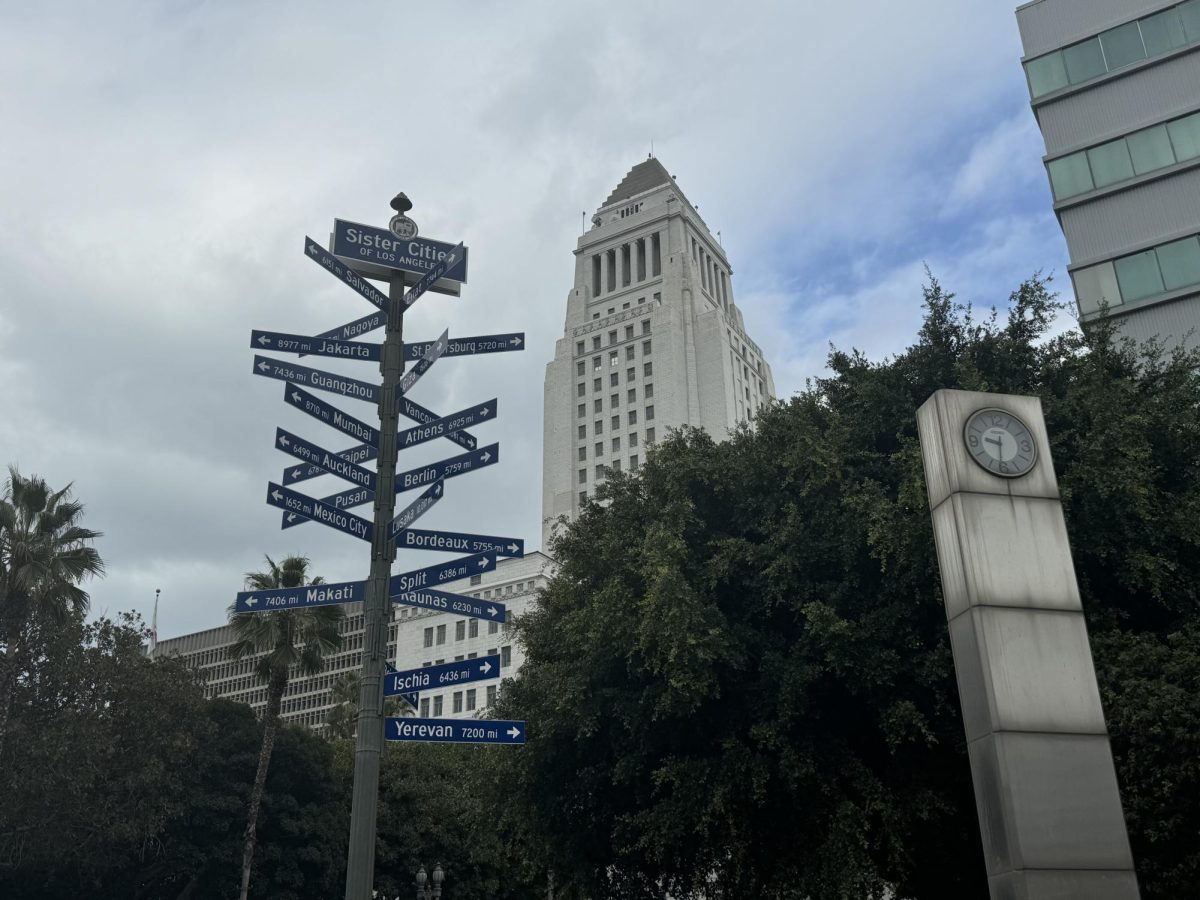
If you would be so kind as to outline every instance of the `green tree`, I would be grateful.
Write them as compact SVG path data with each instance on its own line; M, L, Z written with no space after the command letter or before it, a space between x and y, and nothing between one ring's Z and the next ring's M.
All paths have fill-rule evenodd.
M299 674L314 674L321 670L324 656L341 647L339 625L344 613L338 606L317 606L264 613L237 614L230 607L230 620L237 637L229 652L234 660L257 654L256 672L267 684L267 701L263 716L263 733L256 777L251 793L245 832L240 891L240 900L246 900L257 837L257 820L265 788L268 768L278 729L281 704L293 667ZM320 584L321 578L308 578L309 559L290 555L277 564L267 556L267 571L246 573L246 587L251 590L264 590Z
M29 628L39 621L64 622L73 612L88 610L88 594L78 586L87 578L103 573L103 562L91 543L101 533L81 526L82 504L70 498L70 486L54 492L41 477L24 477L12 466L0 505L0 760L3 754L13 694L19 673L29 665Z
M361 676L359 672L346 672L339 676L331 688L331 699L337 704L328 711L326 718L326 726L321 733L330 740L351 740L355 737L361 692ZM384 698L384 716L414 715L416 710L402 697L394 696Z
M1200 795L1195 754L1150 753L1156 735L1168 734L1194 749L1188 730L1200 715L1193 662L1163 667L1173 649L1193 645L1200 593L1200 356L1118 342L1109 325L1048 336L1057 303L1036 277L1011 294L1007 316L979 319L932 280L925 292L926 316L915 344L891 359L874 363L858 352L831 351L828 375L719 444L698 430L683 430L654 449L637 476L613 475L554 547L559 572L518 629L527 653L521 676L502 691L498 714L529 721L529 744L506 758L507 828L520 830L569 893L597 898L762 896L774 900L865 898L984 898L987 890L915 424L915 411L935 390L946 387L1037 395L1042 399L1108 711L1146 900L1187 895L1200 860L1188 798Z

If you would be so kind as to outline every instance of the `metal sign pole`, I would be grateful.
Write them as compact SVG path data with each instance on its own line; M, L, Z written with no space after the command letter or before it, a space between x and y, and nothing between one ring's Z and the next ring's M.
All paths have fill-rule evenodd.
M380 764L384 740L383 695L390 602L389 581L397 545L390 533L396 494L394 487L397 459L398 408L397 390L404 367L403 320L404 273L394 271L390 277L388 318L380 365L383 381L379 397L379 452L377 465L371 567L364 610L365 631L353 785L345 900L368 900L372 897Z

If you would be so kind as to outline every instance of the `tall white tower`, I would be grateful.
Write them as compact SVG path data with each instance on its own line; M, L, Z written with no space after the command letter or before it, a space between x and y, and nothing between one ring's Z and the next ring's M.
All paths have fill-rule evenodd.
M734 303L729 261L697 211L659 161L652 157L634 166L592 217L592 228L578 240L574 286L568 296L564 336L557 342L555 357L547 366L544 403L543 547L560 517L572 518L609 471L636 470L648 448L670 428L693 424L719 439L775 396L772 375L760 349L745 332L740 311Z

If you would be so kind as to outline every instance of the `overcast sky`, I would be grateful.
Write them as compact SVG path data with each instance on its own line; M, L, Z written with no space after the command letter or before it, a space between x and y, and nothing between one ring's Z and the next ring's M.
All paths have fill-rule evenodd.
M1056 273L1064 290L1067 253L1054 217L1022 71L1013 4L968 0L863 1L855 4L510 0L504 3L108 2L7 5L0 36L0 459L59 486L72 481L109 571L90 586L94 612L149 611L159 587L162 638L219 625L246 571L260 568L263 554L304 553L331 582L365 576L367 545L313 523L283 533L263 496L288 462L272 445L277 424L335 450L353 443L282 403L282 383L251 375L251 328L315 334L371 311L364 300L302 257L304 235L326 241L334 216L385 225L394 192L408 192L423 235L470 246L470 279L460 300L430 294L405 319L408 338L526 331L526 352L441 360L412 392L414 400L443 413L498 395L500 419L475 434L501 443L502 464L455 481L422 527L522 536L539 545L543 377L561 331L580 225L651 146L724 243L748 331L763 348L782 397L822 371L829 343L881 357L906 347L916 333L925 265L965 300L1003 305L1013 287L1034 270ZM321 367L368 379L377 371L370 363L322 361ZM456 452L440 440L412 453L414 464ZM336 399L351 414L372 419L368 404ZM328 476L308 491L324 495L344 487ZM439 558L408 555L414 566Z

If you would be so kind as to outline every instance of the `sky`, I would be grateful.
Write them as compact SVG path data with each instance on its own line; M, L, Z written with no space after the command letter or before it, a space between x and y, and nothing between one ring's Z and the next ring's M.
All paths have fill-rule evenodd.
M470 247L469 279L460 299L428 294L405 317L407 338L525 331L525 352L441 360L412 391L413 400L443 413L497 396L500 417L475 435L501 444L501 463L457 480L420 527L526 537L528 550L540 544L543 380L563 323L581 222L652 148L723 242L748 333L761 345L782 398L823 372L830 344L883 359L915 338L926 267L964 301L1001 308L1022 279L1041 270L1067 291L1065 246L1051 209L1039 134L1028 101L1013 5L975 0L862 1L852 4L510 0L506 3L126 2L7 5L0 50L0 461L72 490L84 504L108 573L88 586L95 615L135 609L148 618L160 588L159 635L165 638L220 625L245 573L291 553L305 554L329 582L364 578L369 552L358 540L312 523L282 532L265 492L289 461L272 446L277 425L334 450L352 443L282 403L282 384L252 375L251 329L314 334L372 311L363 299L302 256L305 235L326 242L334 217L385 226L395 192L407 192L422 235ZM357 378L375 378L373 363L321 360L321 367ZM451 445L441 440L412 453L413 466L447 455ZM359 418L374 418L368 404L321 394ZM344 488L329 475L311 493Z

